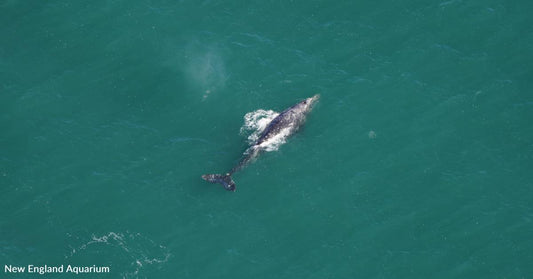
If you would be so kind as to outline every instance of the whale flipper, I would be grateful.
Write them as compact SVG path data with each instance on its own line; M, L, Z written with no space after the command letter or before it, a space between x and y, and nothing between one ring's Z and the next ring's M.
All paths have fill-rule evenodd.
M202 178L207 181L213 183L218 183L224 186L225 189L229 191L235 191L235 182L231 179L231 174L228 173L223 175L221 174L206 174L202 175Z

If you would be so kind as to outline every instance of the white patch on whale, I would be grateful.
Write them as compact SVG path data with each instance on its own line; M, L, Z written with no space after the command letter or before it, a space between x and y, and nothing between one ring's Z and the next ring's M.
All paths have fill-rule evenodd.
M292 127L293 129L292 124L291 126L283 128L274 136L263 142L259 145L262 149L268 152L274 151L278 150L280 146L286 142L286 140L291 133Z

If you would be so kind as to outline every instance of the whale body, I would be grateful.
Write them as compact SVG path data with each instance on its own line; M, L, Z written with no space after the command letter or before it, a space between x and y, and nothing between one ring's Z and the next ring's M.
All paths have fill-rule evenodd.
M294 134L304 123L307 115L312 109L319 98L319 94L312 97L307 98L283 111L277 116L269 122L256 141L243 153L243 157L236 166L235 166L228 172L224 174L205 174L201 177L208 182L221 184L227 191L235 191L236 187L234 182L231 176L236 172L242 169L257 158L263 150L265 150L270 143L275 140L283 140Z

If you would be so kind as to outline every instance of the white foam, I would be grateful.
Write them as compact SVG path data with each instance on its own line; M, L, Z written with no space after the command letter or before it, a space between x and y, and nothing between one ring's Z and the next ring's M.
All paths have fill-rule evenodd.
M112 253L122 259L130 262L129 266L125 265L123 269L124 273L120 274L124 278L145 278L146 269L151 265L159 268L167 262L172 255L169 249L162 245L156 243L152 240L139 233L134 233L128 231L121 233L110 232L102 235L95 235L87 236L66 234L78 244L73 245L69 245L72 250L69 255L65 255L65 259L76 259L80 256L84 257L86 254L103 253Z
M247 136L249 144L253 144L259 137L261 133L266 127L275 117L280 114L272 110L264 110L260 109L255 111L247 113L244 117L244 124L240 130L241 135Z
M264 130L273 119L280 114L276 112L271 110L264 110L260 109L252 112L247 113L244 117L244 124L240 130L241 135L247 136L249 144L252 144L256 142ZM286 138L291 134L292 127L287 127L281 131L275 136L260 144L261 149L269 152L278 150L280 146L286 142Z

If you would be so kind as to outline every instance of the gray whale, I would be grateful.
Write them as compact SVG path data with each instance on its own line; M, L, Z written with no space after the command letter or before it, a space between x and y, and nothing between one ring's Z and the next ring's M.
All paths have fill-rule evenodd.
M319 98L318 94L309 98L308 98L286 109L277 116L268 124L259 137L244 153L242 158L239 163L228 172L224 174L205 174L201 177L208 182L221 184L227 191L235 191L236 188L235 183L232 178L232 174L240 170L258 157L270 140L276 137L288 137L295 133L304 123L307 115L312 109Z

